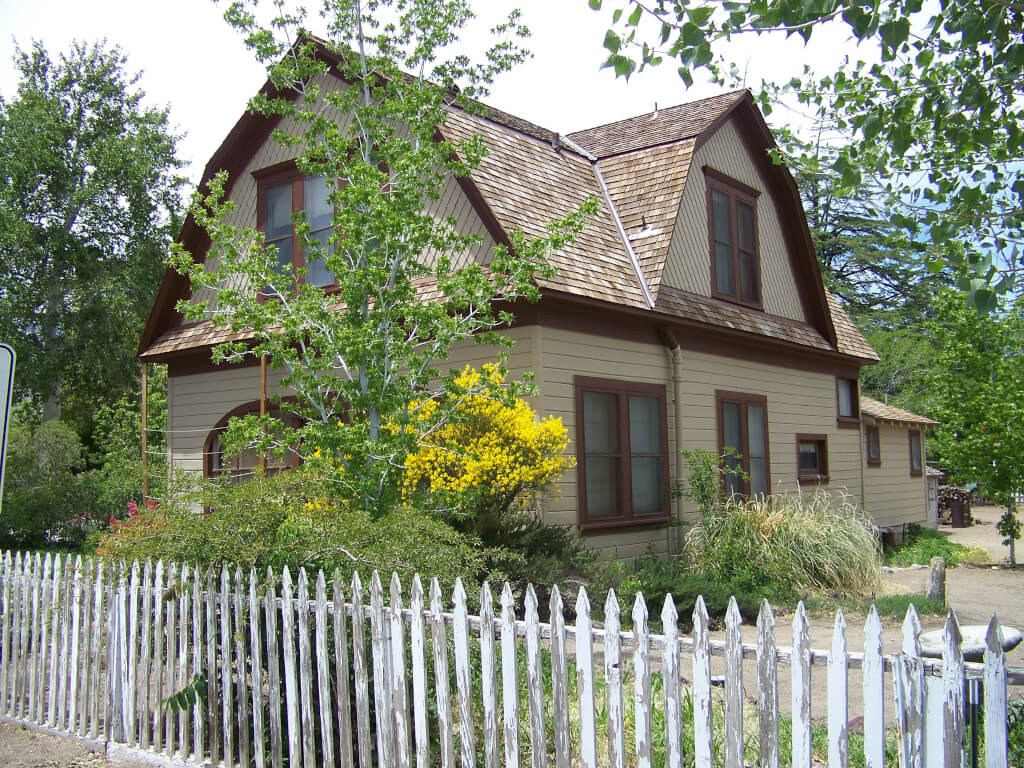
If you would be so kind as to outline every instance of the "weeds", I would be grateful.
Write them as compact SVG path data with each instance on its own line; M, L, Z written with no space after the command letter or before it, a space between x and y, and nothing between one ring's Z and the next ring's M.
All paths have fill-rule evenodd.
M887 550L885 554L885 560L887 564L898 567L904 567L914 565L928 565L933 557L939 556L944 558L948 566L956 566L962 563L979 564L989 561L988 553L982 547L969 547L950 541L946 535L938 530L912 524L908 528L902 544Z

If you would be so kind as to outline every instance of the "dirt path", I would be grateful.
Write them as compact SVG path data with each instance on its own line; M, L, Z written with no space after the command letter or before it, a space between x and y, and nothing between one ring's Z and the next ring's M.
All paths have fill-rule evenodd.
M114 764L107 761L104 757L73 741L35 732L7 723L0 723L0 764L6 768L105 768Z

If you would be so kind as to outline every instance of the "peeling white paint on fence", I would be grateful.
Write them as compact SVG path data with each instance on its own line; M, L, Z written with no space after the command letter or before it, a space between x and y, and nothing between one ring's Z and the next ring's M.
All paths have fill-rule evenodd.
M504 768L654 767L654 722L665 724L657 739L666 766L780 766L778 667L789 665L793 684L792 765L808 768L817 760L842 768L849 763L849 719L863 715L865 766L882 768L885 759L884 696L887 675L892 677L899 758L902 766L963 766L966 735L964 682L984 680L986 768L1006 766L1006 686L1024 673L1007 669L996 617L988 626L984 664L964 663L955 615L947 617L941 661L920 656L920 621L911 607L904 623L901 653L882 656L882 625L875 610L867 618L863 654L847 648L845 617L837 614L830 651L811 651L803 605L795 616L793 648L777 649L771 605L761 604L755 644L743 644L738 606L730 601L725 642L710 641L707 608L699 598L692 616L693 636L681 634L675 601L667 598L660 612L662 635L649 632L647 605L640 595L632 605L632 631L623 630L618 597L610 591L601 611L582 587L566 605L557 586L550 590L549 621L541 623L536 590L528 585L520 601L505 583L496 616L490 584L481 587L477 612L460 581L448 601L434 578L427 602L419 575L403 584L392 574L386 607L380 577L372 574L368 606L356 574L347 601L339 575L257 571L223 568L218 572L167 563L108 564L98 560L6 552L0 565L0 720L89 740L116 755L157 764L280 768L288 766L364 768L456 768L456 738L460 768ZM186 711L173 711L161 702L198 680L206 682L207 695ZM742 668L756 663L757 727L743 711ZM812 755L811 714L828 719L827 754ZM826 670L812 682L828 688L828 711L811 713L812 668ZM713 656L724 658L725 692L713 692L711 672ZM849 688L863 685L864 713L849 712ZM692 716L684 714L686 697L692 697ZM652 680L660 683L661 695L652 696ZM629 683L633 694L628 704L622 688Z

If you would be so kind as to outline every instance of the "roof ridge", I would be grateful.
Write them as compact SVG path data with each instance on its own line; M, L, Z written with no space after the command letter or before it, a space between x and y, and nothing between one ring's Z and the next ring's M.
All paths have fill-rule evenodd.
M689 107L735 95L752 92L747 88L739 88L699 99L679 103L665 107L659 107L655 110L637 114L600 124L586 127L566 134L571 137L583 133L609 127L640 118L684 107Z

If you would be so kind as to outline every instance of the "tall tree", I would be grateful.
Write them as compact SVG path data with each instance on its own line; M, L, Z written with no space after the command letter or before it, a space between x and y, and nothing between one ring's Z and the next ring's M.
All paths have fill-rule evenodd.
M292 119L298 135L277 131L273 138L299 150L297 164L311 199L322 199L323 220L296 213L277 230L236 229L226 217L234 206L223 198L224 176L217 177L191 210L214 244L204 263L178 249L172 261L193 283L216 293L216 302L179 302L181 312L247 333L253 340L221 346L215 354L232 362L254 354L287 373L281 385L298 393L298 404L281 403L281 409L298 411L302 425L270 418L238 420L227 430L226 443L300 452L308 468L332 479L335 499L352 508L379 515L398 503L406 456L459 414L458 404L473 391L507 399L497 371L462 386L449 371L447 399L429 399L452 345L474 339L500 340L492 331L511 317L494 309L497 302L538 297L534 274L551 274L546 254L576 235L597 203L592 200L551 225L547 235L531 241L520 233L510 233L511 249L498 245L485 267L465 255L481 238L459 233L452 218L435 217L426 209L457 176L469 176L487 150L464 116L461 133L443 129L459 113L483 110L472 98L485 92L493 76L524 59L519 40L525 33L515 13L495 30L499 35L480 64L452 50L472 16L468 0L325 0L322 10L328 21L329 39L318 41L303 34L303 17L283 13L266 28L257 23L254 0L238 0L226 13L268 70L280 97L257 96L250 109ZM304 267L292 266L292 224L305 256ZM328 71L340 87L323 87ZM329 293L318 286L337 283Z
M47 415L55 418L60 411L89 411L98 401L112 402L137 380L136 343L161 278L164 255L179 216L182 179L166 110L145 106L138 75L126 70L126 58L117 47L76 43L55 61L38 41L27 51L18 50L14 60L21 77L16 94L9 102L0 97L0 339L13 345L19 356L17 392L48 402Z
M842 26L862 48L834 73L795 72L788 89L803 103L812 105L852 141L840 146L833 165L843 185L852 190L864 177L875 177L888 195L887 217L896 227L894 242L910 245L927 239L943 249L932 253L932 262L951 262L965 271L962 284L980 308L994 309L997 292L1009 290L1024 261L1024 166L1019 162L1024 136L1024 4L1002 0L959 0L936 5L914 0L885 0L869 3L847 0L746 0L708 4L670 0L621 0L605 42L615 73L627 77L639 68L674 58L684 81L691 84L695 71L704 69L721 82L730 70L719 45L734 38L775 32L808 40L816 28L829 23ZM766 89L763 104L768 109L771 89ZM600 8L603 0L588 0L591 7Z

